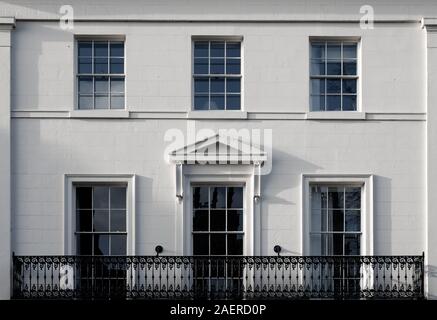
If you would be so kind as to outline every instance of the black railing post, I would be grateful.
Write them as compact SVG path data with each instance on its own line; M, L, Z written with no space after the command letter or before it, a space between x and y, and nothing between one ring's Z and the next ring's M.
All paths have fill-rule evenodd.
M422 254L421 269L421 298L424 299L425 297L425 293L424 289L425 283L425 253L423 250Z

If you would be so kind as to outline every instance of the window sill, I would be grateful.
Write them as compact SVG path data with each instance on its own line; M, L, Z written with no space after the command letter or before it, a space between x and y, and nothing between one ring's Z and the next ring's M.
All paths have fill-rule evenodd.
M129 111L127 110L72 110L74 111L70 111L70 118L129 118Z
M201 111L189 111L187 114L187 118L190 119L247 119L247 113L246 111L234 110L203 110Z
M323 111L319 112L307 112L306 115L306 119L311 120L365 120L366 118L366 114L365 112L355 111Z

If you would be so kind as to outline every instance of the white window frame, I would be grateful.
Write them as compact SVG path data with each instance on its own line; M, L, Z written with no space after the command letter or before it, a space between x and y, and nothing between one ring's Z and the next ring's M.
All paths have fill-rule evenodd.
M117 184L124 183L127 187L127 223L126 227L127 235L127 247L126 251L127 255L135 255L135 175L95 175L91 174L75 175L65 174L64 179L64 255L76 255L76 241L75 229L76 231L75 185L86 184Z

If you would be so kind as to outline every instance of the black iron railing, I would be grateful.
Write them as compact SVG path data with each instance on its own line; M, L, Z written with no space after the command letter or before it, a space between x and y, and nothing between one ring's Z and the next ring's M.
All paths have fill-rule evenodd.
M322 299L419 299L424 297L424 256L334 256L330 257L308 256L221 257L161 256L109 256L13 256L13 298L20 299L187 299Z

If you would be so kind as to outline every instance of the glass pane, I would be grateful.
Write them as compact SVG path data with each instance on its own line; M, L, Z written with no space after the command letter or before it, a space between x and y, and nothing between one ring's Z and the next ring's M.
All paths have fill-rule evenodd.
M210 105L210 109L213 110L224 110L225 102L225 96L223 95L213 95L212 97L211 95Z
M208 255L209 253L209 235L207 234L193 234L193 254L196 255Z
M110 254L109 247L109 235L94 235L94 255L108 255Z
M101 232L105 232L109 231L109 210L93 210L93 231Z
M243 188L241 187L228 187L227 190L227 207L230 208L243 208Z
M325 96L316 95L312 95L311 98L311 110L314 111L324 111L325 109Z
M241 210L228 210L227 213L227 230L230 231L243 231L243 211Z
M322 235L318 234L312 234L310 237L310 254L313 255L322 255L326 254L323 252L326 250L322 250Z
M228 241L227 246L228 251L227 252L228 255L242 255L243 253L243 237L245 237L241 234L228 234L227 237Z
M127 248L126 241L127 236L125 235L112 235L111 238L111 250L110 254L113 255L126 255Z
M79 59L78 72L84 74L86 73L91 74L92 72L92 59L90 58L81 58Z
M194 109L197 110L208 110L209 108L209 99L207 95L196 95L194 98Z
M193 187L193 208L208 208L209 202L209 194L208 196L209 189L210 188L206 187L201 186L203 187Z
M111 210L110 215L110 222L111 226L110 227L110 231L116 231L125 232L126 230L126 210Z
M240 57L241 48L241 44L238 42L227 42L226 45L226 56L229 57Z
M93 208L96 209L109 209L109 187L105 186L97 186L93 188Z
M212 187L210 188L211 196L210 194L211 200L211 208L225 208L226 206L226 201L225 203L226 195L226 187Z
M328 79L326 85L327 93L336 93L340 94L341 92L341 81L340 79L336 79L332 80L333 79Z
M95 98L95 109L108 109L109 107L109 99L108 95L96 95Z
M92 255L92 247L93 249L92 242L92 235L84 234L80 234L82 235L77 235L77 245L76 243L77 248L76 248L78 256L79 255Z
M208 93L209 91L209 81L208 79L204 79L196 78L198 79L194 79L194 92L197 93Z
M225 91L225 79L223 78L211 78L211 92L214 93L224 93Z
M85 42L81 41L79 42L78 43L78 55L84 57L84 56L89 57L93 56L92 55L92 43L90 42Z
M344 61L343 64L343 74L346 75L357 75L357 66L356 61L352 60L353 61Z
M110 189L111 209L126 209L126 187L111 187Z
M325 75L325 61L323 60L311 60L311 75Z
M311 45L311 58L314 59L325 59L325 43L323 42L313 42Z
M111 86L110 84L111 89L111 93L124 93L125 87L124 82L124 78L122 77L111 77Z
M349 187L345 188L345 205L347 209L360 209L361 207L361 188L359 187Z
M196 41L194 44L194 57L207 57L209 56L208 52L209 44L208 42L202 42Z
M327 196L328 188L323 186L318 186L316 185L311 187L311 207L312 209L316 209L327 208Z
M345 219L345 231L360 231L361 229L361 224L360 220L361 220L360 210L346 210Z
M335 255L343 255L343 234L333 234L332 236L333 240L332 245L333 243L333 247L332 254Z
M226 253L226 235L224 234L211 234L211 250L210 254L213 255L225 255Z
M76 209L92 209L92 188L90 187L76 187Z
M218 58L224 57L224 42L211 42L210 47L210 57L220 57Z
M124 43L122 42L111 42L110 45L110 55L113 57L124 57Z
M85 77L81 76L83 77L79 77L79 93L82 94L92 94L93 92L93 78L91 77Z
M347 255L360 255L360 235L345 235L345 250L344 254Z
M124 59L122 58L111 58L110 61L110 73L115 74L123 74L124 72Z
M241 89L241 79L237 78L238 79L229 78L227 79L226 80L226 91L229 93L240 93Z
M109 89L109 78L107 77L95 77L95 92L98 93L108 93Z
M340 111L341 109L341 96L339 95L335 95L333 96L327 96L326 105L326 110L333 111Z
M194 60L194 74L207 74L209 73L208 66L208 58L197 58L195 59Z
M325 209L314 209L312 210L311 223L311 231L314 232L328 231L327 226L327 210Z
M241 60L239 59L227 59L226 68L226 74L240 74L241 72Z
M108 55L108 43L107 41L104 41L100 42L94 42L94 56L97 57L107 57Z
M101 74L107 74L108 72L108 59L106 58L95 58L94 61L94 73Z
M194 210L193 215L193 231L209 231L209 229L208 224L209 226L208 210Z
M91 96L80 96L79 99L79 109L93 109L93 97Z
M111 98L111 109L124 109L125 105L125 99L124 95L112 95Z
M210 230L213 231L225 231L226 225L226 211L224 210L211 210L210 213Z
M357 58L357 44L344 44L343 47L343 58L345 59L349 59L347 58L353 59Z
M241 102L240 95L227 95L226 98L227 99L226 104L226 109L229 110L240 110L241 106Z
M356 87L357 89L357 83L356 79L349 79L347 80L343 80L343 93L355 93L357 92Z
M329 187L328 190L328 207L333 209L340 208L344 208L344 188L342 187Z
M76 219L76 231L92 231L92 210L77 210Z
M220 58L215 58L210 60L211 65L210 66L210 73L213 74L224 74L224 59Z
M341 62L339 61L328 61L327 64L327 75L341 75Z
M323 95L325 92L325 79L312 79L311 82L311 94L314 95Z
M328 43L327 46L327 58L330 59L341 59L341 45L337 43Z
M344 231L344 210L328 210L328 231Z
M353 111L357 110L357 100L355 95L346 95L348 96L343 96L343 110L346 111Z

